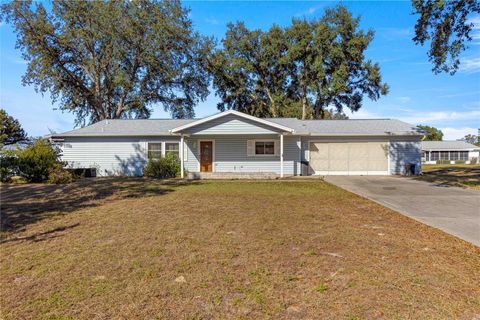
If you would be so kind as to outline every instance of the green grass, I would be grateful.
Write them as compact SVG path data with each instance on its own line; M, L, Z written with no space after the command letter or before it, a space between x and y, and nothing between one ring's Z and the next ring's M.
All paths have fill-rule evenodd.
M237 318L241 319L328 318L347 319L354 316L360 319L382 318L473 318L480 309L480 248L410 219L377 204L321 181L261 181L161 182L145 179L86 179L70 185L3 185L1 189L3 234L0 259L1 319L35 319L150 318L173 319ZM385 236L379 237L376 230L362 227L366 225L380 226ZM174 281L182 276L186 281Z
M448 164L446 165L435 164L437 165L422 165L422 169L423 175L416 177L417 180L425 181L439 185L460 187L480 190L480 165L453 164L455 165Z

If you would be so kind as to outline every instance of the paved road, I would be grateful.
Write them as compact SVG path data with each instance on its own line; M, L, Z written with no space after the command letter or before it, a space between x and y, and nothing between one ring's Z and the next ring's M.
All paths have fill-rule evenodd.
M443 187L428 183L414 180L405 177L363 176L327 176L325 180L342 188L370 199L399 212L431 226L435 227L472 243L480 247L480 191L451 187Z

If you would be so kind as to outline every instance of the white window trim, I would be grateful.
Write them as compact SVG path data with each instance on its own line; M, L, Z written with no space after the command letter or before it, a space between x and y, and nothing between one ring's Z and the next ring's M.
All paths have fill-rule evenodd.
M161 144L161 157L164 157L164 142L162 141L146 141L145 144L145 155L147 160L151 160L150 159L148 155L148 152L149 144ZM159 159L155 159L153 160L157 160Z
M200 160L201 162L200 151L201 151L200 146L200 142L212 142L212 172L214 172L216 171L215 152L216 148L215 143L215 139L200 139L198 140L197 141L197 153L198 157L197 166L197 172L201 173L200 172L201 168Z
M144 141L145 145L144 147L145 149L145 156L148 161L148 146L150 143L155 144L160 144L162 145L161 156L162 158L165 157L166 153L166 143L174 143L179 145L179 157L180 155L180 142L175 140L157 140L159 141L153 140L147 140L149 141Z
M281 155L276 153L276 144L281 142L278 141L280 140L272 139L250 139L254 141L254 155L253 153L252 157L278 157ZM274 154L256 154L256 143L258 142L273 142L274 144Z
M176 141L166 140L168 141L163 141L162 153L162 157L165 157L166 155L166 145L167 143L174 144L178 144L178 148L179 158L180 160L180 141Z

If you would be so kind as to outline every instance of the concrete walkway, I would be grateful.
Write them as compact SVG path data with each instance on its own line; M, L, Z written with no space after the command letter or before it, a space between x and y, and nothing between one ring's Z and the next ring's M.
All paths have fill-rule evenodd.
M412 218L456 236L480 247L480 191L451 187L441 187L425 182L417 181L404 177L370 176L326 176L325 180L342 188L372 200Z

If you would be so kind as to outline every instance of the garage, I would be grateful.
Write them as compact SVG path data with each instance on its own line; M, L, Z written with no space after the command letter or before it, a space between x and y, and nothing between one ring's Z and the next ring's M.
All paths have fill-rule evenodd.
M323 175L385 175L389 174L388 142L310 142L309 147L309 165L312 174Z

